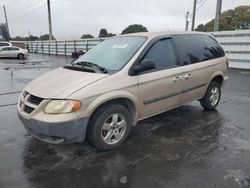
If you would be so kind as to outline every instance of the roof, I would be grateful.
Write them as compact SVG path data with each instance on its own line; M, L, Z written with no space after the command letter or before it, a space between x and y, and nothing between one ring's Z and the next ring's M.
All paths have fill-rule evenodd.
M147 32L135 33L123 35L121 36L146 36L150 38L153 38L161 36L168 36L182 34L202 34L209 35L209 33L204 32L188 31L165 31L161 32Z

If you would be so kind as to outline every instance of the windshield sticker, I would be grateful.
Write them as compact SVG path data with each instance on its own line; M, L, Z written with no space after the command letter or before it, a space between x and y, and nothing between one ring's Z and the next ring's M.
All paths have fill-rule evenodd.
M114 48L123 48L123 49L127 47L129 45L127 44L115 44L111 47Z

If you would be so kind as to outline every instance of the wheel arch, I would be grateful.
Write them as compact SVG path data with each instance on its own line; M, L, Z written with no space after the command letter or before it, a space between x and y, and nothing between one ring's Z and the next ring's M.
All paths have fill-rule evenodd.
M86 112L90 118L93 116L98 109L106 105L113 104L120 104L124 106L128 109L129 112L131 112L135 121L134 125L135 124L137 120L137 100L135 96L132 93L128 92L122 93L124 92L116 92L115 96L113 92L113 94L105 94L97 98L87 107Z
M19 58L19 55L23 55L23 58L25 56L24 53L20 52L17 54L17 58Z
M220 72L216 72L212 75L211 79L212 78L209 83L209 84L214 81L215 81L221 85L219 86L222 86L224 81L224 75L222 71L218 71Z

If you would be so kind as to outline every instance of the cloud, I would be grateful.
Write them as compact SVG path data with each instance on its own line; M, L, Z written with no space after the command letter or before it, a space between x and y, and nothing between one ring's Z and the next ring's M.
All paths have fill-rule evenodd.
M141 24L147 27L151 31L174 30L184 30L185 22L185 15L187 11L192 12L192 8L193 0L175 1L171 0L93 0L51 0L53 31L54 36L79 36L85 33L89 33L98 36L98 33L101 28L106 28L110 32L119 34L126 27L131 24ZM48 27L47 12L46 5L18 19L9 19L10 31L12 36L21 35L27 35L29 30L33 35L40 35L40 33L48 33ZM197 11L196 24L205 23L214 17L215 13L216 0L207 0L201 8ZM249 0L239 0L235 1L223 0L223 10L235 7L241 5L250 5ZM21 9L19 15L28 11L25 9ZM11 8L10 5L6 4L6 8ZM200 3L196 6L199 7Z

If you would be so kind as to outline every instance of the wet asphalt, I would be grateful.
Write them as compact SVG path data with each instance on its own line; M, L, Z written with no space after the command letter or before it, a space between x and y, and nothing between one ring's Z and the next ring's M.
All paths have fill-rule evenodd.
M0 188L15 187L21 188L40 187L52 188L59 187L84 187L88 188L97 187L151 187L155 188L162 187L230 187L250 187L250 71L230 69L230 80L223 89L221 102L216 111L203 111L198 102L193 102L178 108L140 122L132 130L126 142L119 148L106 152L99 152L87 142L80 144L54 145L43 143L33 138L27 133L18 119L16 105L20 92L27 83L38 76L55 68L63 65L72 60L71 58L32 54L27 60L0 59Z

